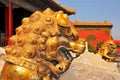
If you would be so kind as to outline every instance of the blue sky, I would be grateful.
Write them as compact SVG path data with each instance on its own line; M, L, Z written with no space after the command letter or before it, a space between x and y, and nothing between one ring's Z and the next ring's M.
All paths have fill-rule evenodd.
M71 21L77 20L82 21L86 21L90 22L94 21L103 22L105 20L106 20L112 23L113 24L113 28L111 29L112 33L113 39L118 40L120 40L120 0L57 0L55 1L60 2L62 6L64 6L75 9L76 10L76 14L74 15L72 15L69 17Z

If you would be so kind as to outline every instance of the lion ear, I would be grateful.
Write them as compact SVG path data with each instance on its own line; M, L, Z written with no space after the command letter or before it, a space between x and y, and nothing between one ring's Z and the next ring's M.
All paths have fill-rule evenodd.
M57 24L63 27L70 27L69 24L70 20L69 22L68 15L67 14L59 13L56 15Z

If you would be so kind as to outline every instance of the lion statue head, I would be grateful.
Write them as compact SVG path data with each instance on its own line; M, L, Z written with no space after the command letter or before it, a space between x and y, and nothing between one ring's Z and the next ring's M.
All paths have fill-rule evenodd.
M61 11L55 12L53 11L49 8L48 8L42 12L41 11L37 11L33 13L30 17L23 18L22 21L22 25L18 26L16 29L16 34L11 37L10 39L11 45L6 47L6 54L7 54L4 58L4 59L6 62L2 71L1 75L0 80L25 80L52 80L57 78L68 69L73 59L77 58L78 57L84 52L85 48L85 40L81 38L79 38L78 32L77 32L72 23L69 19L67 14L65 14Z

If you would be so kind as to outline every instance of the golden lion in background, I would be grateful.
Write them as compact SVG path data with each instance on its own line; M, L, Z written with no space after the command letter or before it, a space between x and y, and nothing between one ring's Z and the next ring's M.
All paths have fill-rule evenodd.
M117 46L114 41L115 40L109 40L105 41L99 49L97 53L98 54L99 54L107 61L117 61L118 59L117 60L117 55L118 49L117 51Z

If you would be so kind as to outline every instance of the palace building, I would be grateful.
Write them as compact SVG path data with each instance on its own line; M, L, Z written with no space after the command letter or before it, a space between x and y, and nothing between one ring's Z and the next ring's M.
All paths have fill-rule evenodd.
M111 30L113 26L112 23L108 22L109 21L97 22L82 22L75 20L73 23L78 30L78 31L80 35L79 36L86 39L87 42L93 46L96 47L98 43L108 40L112 39L112 37Z

